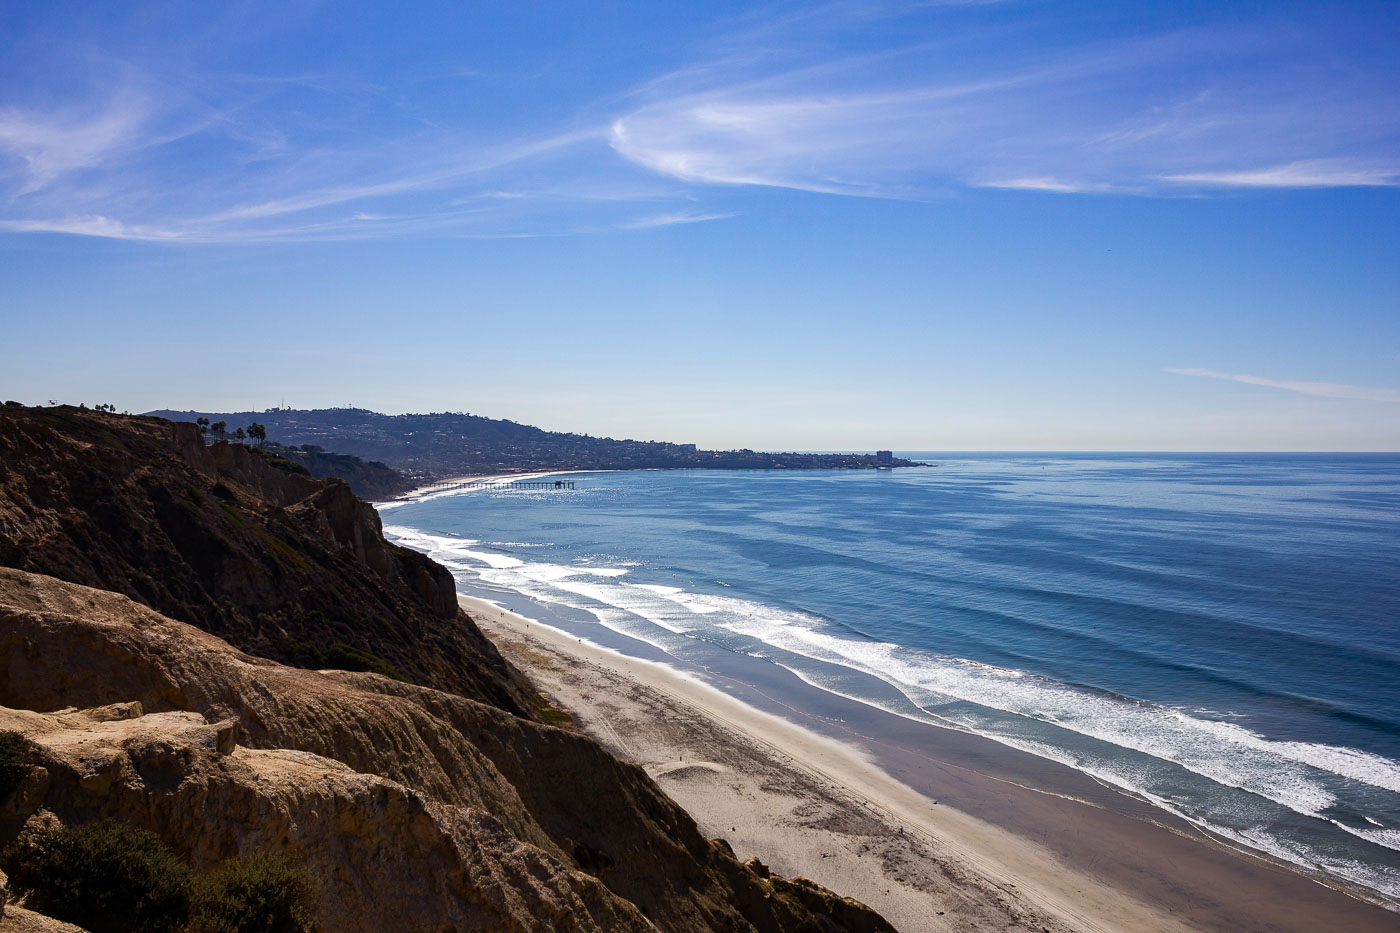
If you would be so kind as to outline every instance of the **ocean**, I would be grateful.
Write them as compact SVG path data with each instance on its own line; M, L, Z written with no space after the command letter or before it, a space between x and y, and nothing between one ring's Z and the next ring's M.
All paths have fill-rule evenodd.
M613 648L638 648L702 667L728 653L781 666L812 686L906 717L971 732L1093 775L1228 840L1369 889L1400 905L1400 454L963 454L900 452L931 465L890 471L655 471L576 474L574 491L482 489L381 506L388 537L432 555L453 571L460 589Z

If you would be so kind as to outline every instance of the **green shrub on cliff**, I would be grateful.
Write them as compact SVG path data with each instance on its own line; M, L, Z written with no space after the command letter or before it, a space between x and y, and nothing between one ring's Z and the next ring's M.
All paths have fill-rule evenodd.
M18 893L27 895L27 907L50 917L78 925L93 933L177 933L189 916L189 872L154 833L110 819L95 824L38 831L0 853L0 865Z
M0 804L9 799L30 769L32 752L30 743L19 732L3 731L0 735Z
M287 652L298 666L314 670L325 669L376 673L394 680L405 681L405 677L396 668L368 650L337 641L326 649L304 641L290 640L286 644Z
M83 826L46 829L29 834L0 853L0 865L15 892L25 896L28 908L60 920L78 925L93 933L305 933L311 929L308 905L313 888L310 875L281 856L260 852L224 863L211 873L196 879L156 834L113 819Z
M255 453L262 457L262 459L270 465L284 472L310 476L310 471L303 465L271 451L260 448L249 448Z
M250 856L229 861L195 884L192 917L188 933L303 933L311 928L307 906L312 890L312 879L306 871L295 867L283 856L256 852Z

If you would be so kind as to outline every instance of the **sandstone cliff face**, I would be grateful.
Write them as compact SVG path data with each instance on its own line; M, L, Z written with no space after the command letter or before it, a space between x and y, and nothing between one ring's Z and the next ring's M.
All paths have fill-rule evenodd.
M427 557L384 541L376 511L337 480L322 481L284 468L241 445L223 443L206 446L194 425L62 408L0 410L0 564L121 593L170 616L226 638L246 650L291 664L377 670L487 702L520 715L532 715L532 691L457 607L451 574Z
M737 862L724 846L702 839L693 821L635 766L618 761L580 734L509 714L490 704L370 674L297 670L243 653L224 642L117 595L19 571L0 569L0 729L17 729L39 744L40 765L0 809L0 845L26 821L51 813L65 822L120 817L155 831L199 869L260 847L286 853L312 870L321 883L317 912L323 930L592 930L873 931L890 929L871 910L805 881L786 881Z
M200 714L172 712L143 715L134 703L125 710L133 717L113 720L110 709L49 715L0 708L0 728L21 730L37 744L39 763L17 816L39 803L64 820L80 821L114 816L155 830L200 869L254 848L276 848L309 870L317 880L314 914L324 930L653 930L637 911L594 880L516 837L482 809L442 805L390 780L359 773L335 761L298 751L247 749L222 740L229 726L210 725Z
M20 907L9 906L0 917L0 933L86 933L82 929L73 925L60 922Z

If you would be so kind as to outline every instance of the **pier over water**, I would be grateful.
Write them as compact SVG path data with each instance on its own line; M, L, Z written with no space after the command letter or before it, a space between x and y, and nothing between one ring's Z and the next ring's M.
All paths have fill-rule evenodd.
M435 483L420 488L424 491L433 491L469 488L535 489L573 490L576 484L571 480L521 480L515 481L494 479L455 482Z

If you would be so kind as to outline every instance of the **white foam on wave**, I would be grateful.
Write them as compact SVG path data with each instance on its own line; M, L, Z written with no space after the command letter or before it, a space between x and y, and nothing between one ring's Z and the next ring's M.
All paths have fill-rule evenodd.
M463 556L482 562L495 569L517 568L524 565L524 561L507 555L490 552L475 551L463 549L459 553Z
M1210 719L1178 709L1137 702L1068 686L1033 674L837 633L821 618L733 597L690 592L680 587L621 580L628 568L537 563L478 549L481 542L431 535L394 525L386 529L408 545L451 560L488 583L588 612L605 627L667 651L669 637L725 631L747 637L794 655L876 677L900 692L937 722L952 723L1021 750L1068 765L1140 796L1202 828L1297 864L1324 869L1395 897L1400 892L1371 866L1304 849L1263 829L1220 824L1225 814L1202 811L1152 791L1163 778L1143 759L1105 758L1055 744L1051 734L1042 741L1008 733L985 715L941 708L954 700L1045 724L1170 763L1224 787L1242 789L1305 816L1323 816L1348 781L1400 793L1400 763L1358 749L1303 742L1271 740L1237 724ZM1351 827L1328 819L1350 835L1400 851L1400 833L1372 821L1376 829ZM843 691L808 672L779 662L811 685L875 706L882 704Z
M1348 747L1290 741L1270 740L1232 723L1209 720L1192 719L1197 727L1218 732L1234 743L1281 755L1318 769L1400 794L1400 763L1365 751Z
M650 584L628 584L633 588L650 592L668 599L686 594L684 590L678 587ZM689 611L702 616L719 610L706 606L681 602Z
M473 549L482 542L472 539L429 534L405 526L389 525L384 527L384 533L405 545L421 551L433 558L461 569L469 569L471 565L462 563L463 559L480 562L496 568L518 567L524 564L523 560L503 554Z
M452 571L470 574L483 582L515 591L540 602L561 604L588 612L607 628L665 650L663 645L642 627L628 623L631 613L613 608L596 596L606 596L607 591L590 585L579 577L614 578L627 574L627 568L529 563L514 557L474 549L482 543L473 539L431 534L408 526L386 525L383 530L385 535L398 543L422 552L444 564ZM570 595L585 596L584 600L570 599Z
M1355 859L1322 853L1267 833L1249 830L1238 830L1217 825L1193 815L1169 801L1147 792L1138 791L1143 797L1156 806L1211 834L1233 842L1245 848L1261 851L1282 861L1341 878L1381 894L1392 904L1400 903L1400 878L1383 868L1363 863Z
M436 559L441 555L452 557L462 556L468 547L478 544L477 540L455 536L430 534L411 527L398 525L383 525L383 533L396 542L424 553Z
M624 583L609 584L580 577L621 578L628 569L526 562L512 556L474 549L475 541L431 535L392 525L388 530L423 550L457 559L470 558L509 575L489 574L488 582L508 586L526 586L548 599L540 584L629 612L672 632L687 634L699 625L718 627L818 661L847 667L882 679L920 705L958 700L1039 721L1174 763L1220 784L1252 791L1303 814L1317 815L1337 801L1334 795L1316 781L1317 771L1400 793L1400 763L1354 748L1268 739L1239 725L1190 715L1183 711L1074 689L1046 678L961 659L942 657L890 643L832 634L818 618L733 597L694 593L675 586Z
M1392 829L1383 829L1375 830L1362 827L1351 826L1337 820L1329 820L1337 827L1353 835L1390 849L1400 850L1400 830ZM1376 822L1368 818L1368 822Z
M742 599L678 591L666 596L726 629L821 662L849 667L882 679L922 706L955 699L1039 721L1179 765L1222 785L1248 790L1305 815L1319 815L1338 799L1319 779L1331 775L1400 793L1400 763L1361 750L1313 743L1271 740L1238 725L1189 715L1179 710L1076 689L1029 673L924 652L890 643L831 634L821 620L804 613L780 610Z
M479 562L494 570L517 569L532 578L543 581L555 582L570 576L585 575L616 577L624 575L629 571L625 568L598 567L583 565L561 565L537 562L530 563L510 555L480 548L483 542L473 539L431 534L405 526L386 525L383 532L400 543L421 551L455 569L475 570L474 565L462 563L463 559ZM487 547L504 546L497 543L488 543Z
M596 580L579 579L580 573L557 574L551 571L551 565L537 564L503 573L484 572L481 577L487 582L516 589L528 595L592 612L594 607L590 602L620 609L676 634L687 634L693 627L693 616L672 605L667 611L668 601L659 594L655 594L645 586L601 582ZM568 570L590 572L594 576L620 575L627 572L625 568L587 568L569 567ZM561 593L584 597L588 602L571 601L561 597Z
M714 626L820 662L844 666L881 679L921 706L956 700L1039 721L1176 764L1220 784L1254 792L1300 813L1316 816L1336 802L1336 796L1319 782L1320 772L1400 793L1400 763L1357 749L1313 743L1271 740L1235 724L1190 715L1182 710L1131 701L1077 689L1021 671L932 654L890 643L832 634L819 618L733 597L689 592L681 587L640 583L608 583L583 577L621 578L628 569L526 562L511 556L473 549L468 539L449 539L394 527L457 557L469 557L507 574L488 573L486 582L534 591L527 594L557 601L541 585L631 613L673 633L686 634Z

